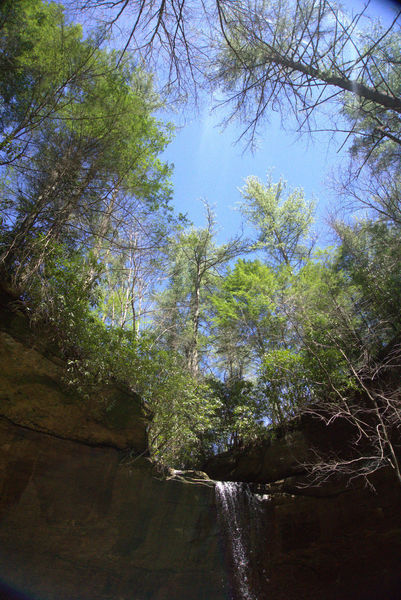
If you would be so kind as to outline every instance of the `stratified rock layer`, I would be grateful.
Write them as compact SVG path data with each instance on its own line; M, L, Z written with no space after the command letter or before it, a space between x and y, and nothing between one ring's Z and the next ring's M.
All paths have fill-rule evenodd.
M97 448L0 422L0 578L9 585L41 600L177 600L222 599L227 597L223 559L220 549L213 488L172 479L168 481L159 479L146 458L132 459L111 448Z
M66 367L57 357L45 356L34 347L25 344L17 339L7 331L0 331L0 415L14 423L44 432L48 432L63 438L72 439L90 444L111 446L122 449L129 448L139 452L145 452L147 448L146 425L139 398L136 394L115 385L93 390L88 398L81 397L74 390L63 383Z
M66 365L50 352L48 344L39 343L29 330L26 317L19 311L3 310L0 319L0 596L1 584L39 600L194 600L227 598L226 576L217 523L213 484L206 481L196 485L181 478L162 479L147 458L146 422L138 395L118 386L96 389L85 400L64 383Z
M401 494L392 481L384 477L382 481L377 480L377 495L364 488L345 489L324 497L322 489L317 497L285 494L280 501L278 497L264 503L263 548L259 570L265 569L270 582L262 581L262 599L289 600L399 600L401 596L401 522L399 510L401 503Z

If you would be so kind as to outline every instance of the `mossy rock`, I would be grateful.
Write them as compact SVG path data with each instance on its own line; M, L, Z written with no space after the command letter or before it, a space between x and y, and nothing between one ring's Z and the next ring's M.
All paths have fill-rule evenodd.
M117 386L103 391L103 402L107 403L103 413L105 424L110 427L117 430L124 429L132 423L143 417L143 413L141 405L141 399L139 395L134 392L123 390Z

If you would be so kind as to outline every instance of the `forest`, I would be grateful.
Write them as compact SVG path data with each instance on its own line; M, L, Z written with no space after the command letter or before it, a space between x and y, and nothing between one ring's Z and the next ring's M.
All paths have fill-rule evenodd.
M84 402L98 386L117 381L140 394L149 418L149 443L153 459L163 465L194 468L216 453L256 443L275 428L288 426L303 415L311 415L327 423L342 420L350 427L350 452L344 456L319 456L311 468L317 478L341 473L350 478L367 476L388 465L401 485L401 376L401 75L400 12L386 26L368 15L366 7L354 13L327 0L190 0L67 0L64 5L44 0L4 0L0 7L0 278L23 300L33 328L46 332L67 366L64 383L78 390ZM211 207L206 202L204 227L196 227L175 211L170 167L160 156L174 135L174 127L159 117L165 104L196 103L200 96L217 92L223 97L228 119L241 123L244 144L250 148L273 110L294 121L305 136L320 124L324 110L331 112L333 131L344 132L341 178L333 183L343 210L329 222L335 244L318 247L313 230L315 207L300 188L291 189L283 179L249 177L241 190L241 215L252 236L236 235L223 244L217 242L218 223ZM115 30L124 18L124 33L115 38Z

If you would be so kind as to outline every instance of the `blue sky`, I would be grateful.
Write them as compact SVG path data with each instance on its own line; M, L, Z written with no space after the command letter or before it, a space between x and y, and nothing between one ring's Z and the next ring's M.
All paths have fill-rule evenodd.
M222 117L205 109L200 113L186 119L186 123L177 132L174 140L167 149L163 158L173 164L174 205L177 211L186 213L197 227L204 224L202 198L215 209L219 230L218 242L222 242L239 231L242 217L235 208L241 197L239 191L248 175L255 175L264 181L268 172L272 171L273 181L283 177L290 187L303 187L307 199L314 198L317 204L316 217L317 233L321 235L321 243L328 243L326 221L329 211L335 210L337 201L335 195L326 185L332 174L348 161L345 150L338 152L342 139L331 140L329 133L316 133L313 138L282 129L279 115L270 112L269 121L261 129L259 148L253 153L244 149L244 143L234 144L242 130L236 124L223 129L218 125ZM385 1L377 0L369 5L373 15L382 17L388 23L394 16L395 5ZM361 10L361 0L353 0L344 4L355 10ZM166 114L165 119L180 122L174 115ZM320 124L323 128L330 124L326 121Z
M253 153L249 150L244 150L244 143L234 144L241 131L238 126L231 125L223 130L218 126L219 118L205 109L201 114L176 132L175 138L164 154L164 159L174 164L173 184L174 188L174 205L177 211L186 213L196 226L202 226L204 211L202 199L207 201L215 210L219 229L219 241L221 242L239 231L241 224L241 216L236 208L241 198L239 190L243 185L246 176L255 175L264 181L270 171L274 181L284 178L290 187L302 187L308 200L314 198L317 203L317 224L319 229L324 229L324 219L331 195L325 185L331 169L335 169L341 158L345 161L345 156L337 154L338 143L331 142L328 134L316 134L314 140L297 134L283 131L278 114L273 114L269 122L264 125L258 149Z

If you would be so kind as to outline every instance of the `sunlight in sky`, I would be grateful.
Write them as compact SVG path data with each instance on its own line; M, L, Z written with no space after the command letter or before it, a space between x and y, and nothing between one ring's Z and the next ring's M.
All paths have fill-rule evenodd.
M254 153L244 147L244 142L235 143L241 132L239 126L231 125L223 129L219 125L219 118L214 114L204 110L199 119L195 119L176 132L176 136L165 152L163 158L174 164L173 182L174 186L174 204L177 210L186 213L196 226L202 226L204 213L202 200L206 200L215 210L220 230L219 241L223 241L238 232L241 226L241 216L236 208L241 198L239 190L243 185L246 177L255 175L264 181L268 173L273 171L273 180L284 177L290 187L303 187L308 198L315 198L318 202L318 211L320 228L324 228L323 220L329 194L323 183L330 169L335 167L340 159L336 152L339 143L330 142L329 135L322 133L314 141L304 136L300 138L297 134L283 131L277 114L273 114L269 123L265 124L258 148Z
M334 173L343 167L347 160L346 150L339 151L344 138L338 135L333 140L330 131L315 133L312 139L305 134L301 136L286 121L284 131L278 114L269 111L269 120L260 127L259 145L254 153L245 148L245 142L235 143L242 131L238 124L232 124L224 129L218 125L227 114L212 112L204 108L199 115L193 110L190 118L185 119L169 112L161 113L162 120L175 122L178 127L175 138L165 151L162 158L175 166L173 176L174 193L173 204L177 211L186 213L195 226L201 227L204 223L204 209L202 200L207 201L215 209L219 230L218 242L222 242L240 231L242 218L237 209L241 196L239 192L247 176L255 175L264 181L268 172L272 172L273 180L284 178L290 187L303 187L307 198L316 199L316 227L323 243L331 242L325 221L329 213L336 209L337 199L327 185ZM394 17L397 3L390 0L371 0L368 11L375 17L380 17L384 25L389 25ZM365 4L364 0L344 0L343 5L347 12L359 12ZM132 14L128 12L118 21L121 32L129 30ZM331 129L330 113L319 119L319 129ZM121 41L121 33L115 39L117 46ZM328 110L339 110L336 105ZM190 112L192 107L187 107L185 111Z

